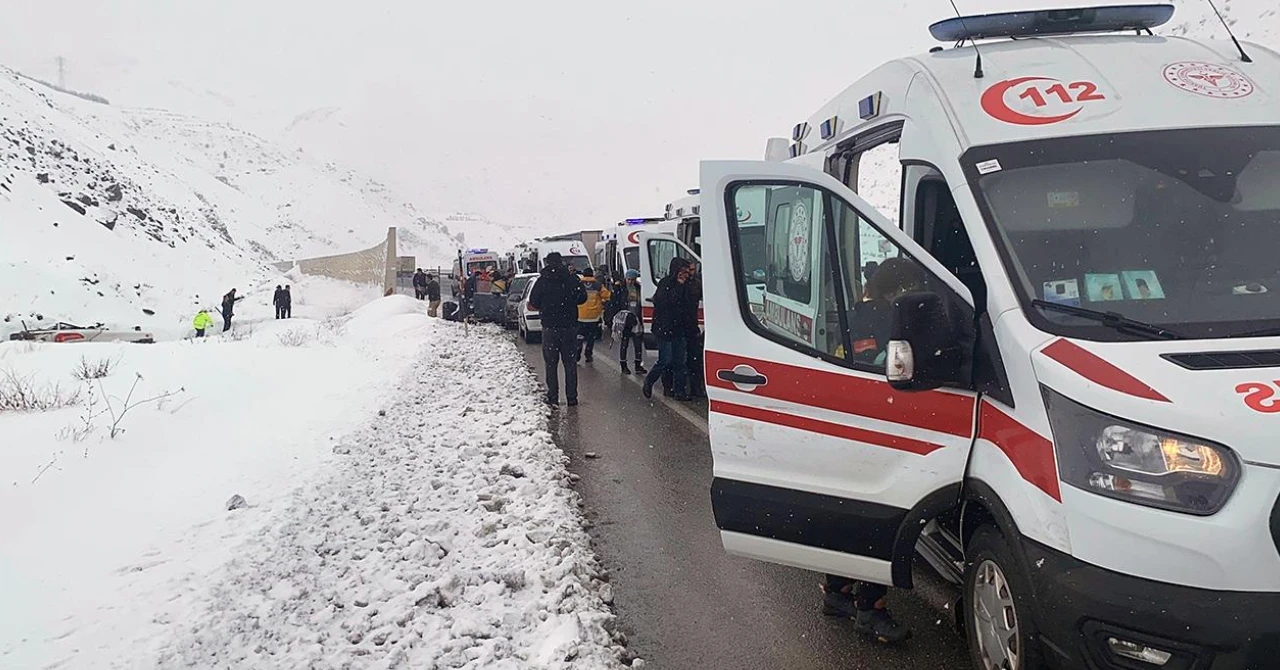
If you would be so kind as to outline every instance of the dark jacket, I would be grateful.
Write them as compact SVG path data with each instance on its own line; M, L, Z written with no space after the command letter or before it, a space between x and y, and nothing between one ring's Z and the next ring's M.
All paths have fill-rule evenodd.
M587 292L579 278L562 265L545 267L533 287L528 301L531 307L541 311L541 323L544 328L557 328L576 327L578 322L578 311L577 306L587 301Z
M437 301L441 299L441 287L439 281L435 279L431 279L426 282L425 287L428 300L433 301Z
M418 272L413 275L412 283L415 288L421 288L427 286L427 279L425 274L421 272Z
M291 290L288 288L284 288L282 292L281 302L282 306L287 307L291 307L292 297Z
M279 288L275 290L273 298L273 304L276 306L281 306L285 304L285 292L283 288Z
M684 259L678 257L672 259L668 274L659 283L653 296L654 314L651 330L655 337L666 339L686 337L697 334L697 308L700 290L692 279L682 284L676 280L678 272L689 263ZM690 333L690 323L693 329Z
M236 302L243 299L243 297L234 295L234 293L229 292L222 298L222 313L225 318L233 314L235 301Z

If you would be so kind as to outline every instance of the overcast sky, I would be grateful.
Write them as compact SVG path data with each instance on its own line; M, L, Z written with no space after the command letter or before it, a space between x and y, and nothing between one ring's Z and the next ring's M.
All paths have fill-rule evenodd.
M485 2L274 0L33 0L0 2L0 62L48 77L55 76L54 55L68 58L68 86L99 92L117 104L160 105L214 117L227 116L274 140L297 114L330 106L340 111L297 127L288 138L392 181L410 197L437 211L466 210L552 232L601 227L629 216L658 214L665 203L697 185L697 160L704 158L761 158L767 137L783 135L827 100L884 60L932 47L926 25L952 14L948 0L731 0L562 0ZM1012 0L958 1L967 14L1047 4Z

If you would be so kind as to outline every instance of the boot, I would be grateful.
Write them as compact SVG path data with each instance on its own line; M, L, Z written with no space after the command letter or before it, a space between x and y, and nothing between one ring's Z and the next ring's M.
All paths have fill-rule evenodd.
M857 610L854 619L854 627L855 631L882 644L891 645L903 642L910 638L912 634L910 629L896 621L886 609L872 609L870 610Z
M621 374L628 375L632 374L632 370L629 367L626 362L620 362Z
M639 375L643 375L648 373L648 369L643 366L642 362L638 361L635 364L635 374Z

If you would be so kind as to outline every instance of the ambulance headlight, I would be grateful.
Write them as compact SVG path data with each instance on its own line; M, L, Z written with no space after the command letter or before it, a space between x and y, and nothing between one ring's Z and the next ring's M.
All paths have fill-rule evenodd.
M1210 515L1219 511L1229 498L1239 479L1241 467L1237 456L1227 447L1122 420L1090 409L1046 388L1044 394L1052 430L1060 477L1064 483L1089 492L1152 507L1199 515Z

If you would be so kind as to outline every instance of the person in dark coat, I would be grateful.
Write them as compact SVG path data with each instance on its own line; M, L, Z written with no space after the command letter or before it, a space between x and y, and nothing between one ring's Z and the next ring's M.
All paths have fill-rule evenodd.
M559 391L558 364L563 366L565 375L565 392L568 405L578 405L576 345L578 330L578 306L587 301L587 292L581 280L564 266L560 253L552 252L545 259L545 266L532 290L528 301L530 308L541 312L543 357L546 367L547 394L546 402L551 405L559 405Z
M417 300L423 300L426 295L427 277L422 269L418 268L413 276L412 282Z
M441 286L434 274L427 274L426 279L425 291L428 304L428 316L432 317L436 317L441 303Z
M221 310L224 321L224 327L223 332L227 332L231 329L231 325L235 303L244 298L236 295L237 290L233 288L228 293L223 296Z
M663 390L666 396L681 399L706 398L703 362L704 335L699 323L698 306L702 300L702 282L695 265L690 264L690 277L686 283L692 298L692 305L687 306L681 317L686 340L686 355L685 359L686 385L679 387L675 387L673 370L667 370L662 377Z
M277 285L273 297L273 304L275 308L275 318L280 319L284 318L283 297L285 292L282 285Z
M287 319L291 318L292 302L292 297L291 290L289 285L285 285L283 292L283 318Z
M689 314L691 310L696 323L697 302L688 281L695 275L691 262L685 258L675 257L670 262L668 275L659 282L653 297L654 315L651 330L658 344L658 362L651 368L642 388L643 395L647 398L652 398L652 388L669 368L672 372L675 399L687 400L686 381L687 345Z

